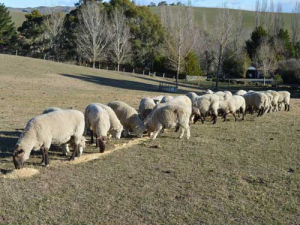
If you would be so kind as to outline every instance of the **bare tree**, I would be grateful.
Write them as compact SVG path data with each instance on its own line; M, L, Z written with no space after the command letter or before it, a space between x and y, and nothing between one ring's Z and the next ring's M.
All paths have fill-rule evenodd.
M130 30L126 23L126 18L123 10L115 9L112 14L111 21L112 39L111 48L113 55L112 59L117 63L117 69L119 72L120 64L124 63L124 62L128 56L131 47L130 44Z
M184 67L184 61L187 56L191 51L195 45L196 35L194 23L193 13L193 9L189 7L178 6L176 7L165 6L161 8L161 13L162 23L165 28L166 32L165 39L165 46L164 51L174 69L177 71L176 80L178 86L178 80L179 74L183 71Z
M268 16L268 25L267 23L268 33L272 36L276 35L275 34L275 18L276 16L274 4L273 0L270 0L270 4Z
M292 37L292 42L295 46L299 39L300 31L300 3L298 2L296 2L295 7L292 14L291 15L291 21Z
M266 78L270 77L271 73L275 71L277 67L277 64L276 53L272 47L265 41L261 44L261 45L256 53L254 63L257 69L263 73L264 81L264 86L265 84L265 78Z
M47 16L46 14L44 21L43 20L44 29L44 33L45 39L49 40L49 46L56 54L56 55L57 61L59 57L57 56L59 55L58 50L60 34L61 34L63 28L64 22L65 17L64 16L61 12L55 11L51 12L49 12ZM45 54L44 59L46 56Z
M280 30L283 29L284 25L284 23L282 11L282 6L279 2L277 6L277 11L275 17L274 30L274 34L277 35L278 35Z
M220 9L217 14L214 27L211 30L211 37L213 44L213 51L215 52L216 68L217 68L216 73L217 78L216 79L216 89L218 89L219 79L222 73L222 64L225 58L225 50L232 44L238 44L239 36L242 30L241 28L242 22L238 24L237 18L233 17L231 12L224 4L224 8ZM237 53L236 51L240 48L236 47L232 48L232 53L227 57L233 57Z
M255 27L258 27L260 24L260 0L257 0L255 6Z
M79 54L84 58L89 61L93 63L93 68L95 68L95 64L97 60L103 58L104 51L108 45L111 37L111 34L106 14L104 10L100 8L100 6L95 2L91 1L81 6L79 13L78 20L79 18L79 23L76 35L76 41L78 49Z

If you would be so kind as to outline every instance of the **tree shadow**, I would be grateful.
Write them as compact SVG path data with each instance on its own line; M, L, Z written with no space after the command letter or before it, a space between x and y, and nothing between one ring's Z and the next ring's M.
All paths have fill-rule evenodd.
M134 77L140 79L149 80L155 82L157 82L157 84L147 84L142 82L125 80L121 79L117 79L102 77L91 75L86 75L82 74L78 75L68 74L59 74L66 77L78 79L84 81L93 83L105 86L113 87L122 89L133 90L145 91L152 92L160 92L159 89L159 80L157 80L149 78L142 78L139 76L127 75L123 75L125 76L129 76ZM178 90L177 94L186 94L187 92L188 91Z

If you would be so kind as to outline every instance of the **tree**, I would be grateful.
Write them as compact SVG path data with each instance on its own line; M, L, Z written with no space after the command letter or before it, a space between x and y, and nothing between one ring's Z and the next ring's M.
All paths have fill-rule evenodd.
M254 63L257 69L263 73L264 81L264 86L265 84L265 78L266 78L270 77L271 73L275 71L277 67L277 64L276 53L272 47L268 42L264 41L260 46L256 52L254 60Z
M166 1L162 1L158 3L158 6L167 6L168 5Z
M238 25L236 25L237 20L238 19L233 17L231 12L224 4L224 8L220 9L217 14L216 17L215 24L212 30L211 31L211 37L213 44L213 50L215 53L215 62L217 66L216 73L216 89L218 89L219 81L219 79L222 73L222 65L225 58L226 49L231 45L235 43L233 42L238 39L240 33L236 34L236 32L241 32L241 30ZM229 57L233 57L237 52L236 53L234 49ZM236 48L236 50L238 49L240 48Z
M22 26L18 28L21 37L20 38L21 44L23 49L27 51L29 51L35 54L36 53L42 53L44 50L44 41L43 20L44 18L41 13L37 10L33 10L30 14L26 14L25 16L26 20L23 22Z
M275 16L274 31L274 35L278 35L280 30L283 29L284 25L284 23L282 11L282 5L279 3L278 2L277 11Z
M124 63L124 62L128 56L128 54L130 50L130 39L131 35L130 34L130 30L126 23L127 20L124 14L124 11L116 8L113 12L111 18L112 22L111 23L112 37L111 50L113 55L112 59L117 63L117 70L119 71L120 64Z
M190 75L199 76L201 74L201 70L199 65L199 61L196 54L194 52L190 52L187 56L185 60L185 73L186 75Z
M55 12L49 13L49 14L45 16L45 18L43 22L44 27L45 27L44 31L45 39L49 41L49 47L56 55L57 61L59 58L59 54L58 49L59 43L59 39L62 32L64 21L64 16L62 13L53 11Z
M105 11L101 8L99 6L96 2L88 2L87 4L83 5L79 11L78 20L79 18L79 24L77 30L76 37L76 42L78 47L78 51L81 56L87 60L93 63L93 68L95 68L96 61L103 57L104 51L108 44L111 37L111 34Z
M282 46L281 58L285 58L286 59L291 58L295 56L294 47L292 43L289 35L288 30L286 30L280 29L278 34L276 38L277 38L277 40ZM275 50L277 49L276 47Z
M16 40L16 31L14 27L14 23L12 22L11 17L8 10L4 5L5 4L0 4L0 51L2 51L12 47Z
M291 15L291 21L292 37L292 42L295 46L298 41L299 41L300 29L300 3L297 1L295 5L295 7L292 14Z
M251 61L249 57L246 52L242 52L233 57L225 57L225 61L224 59L222 66L223 70L225 76L229 78L244 78L248 69L251 64ZM226 54L233 55L231 54L229 49L229 51L226 52Z
M252 33L250 39L246 41L246 49L249 56L253 61L256 51L264 40L268 38L268 34L266 30L261 26L259 26L255 28L255 29Z
M163 25L166 31L165 39L165 45L164 50L165 54L169 60L171 65L176 71L176 83L178 86L178 80L179 74L183 71L185 59L194 47L196 36L193 17L193 13L192 8L188 7L183 7L180 6L176 7L161 7L161 16Z

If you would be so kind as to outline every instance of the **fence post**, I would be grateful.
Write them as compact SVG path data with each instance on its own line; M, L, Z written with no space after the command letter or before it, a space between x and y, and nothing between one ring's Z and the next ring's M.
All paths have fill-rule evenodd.
M107 69L108 71L108 67L107 65Z
M16 50L16 56L18 56L18 50Z
M123 72L125 72L125 68L123 68Z
M151 74L149 69L149 71L149 77Z
M165 77L165 73L163 73L163 79Z
M99 69L101 69L101 66L99 62Z
M132 72L134 75L135 72L134 68Z
M154 78L156 76L156 72L154 72L153 75Z
M143 69L143 74L144 76L144 72L145 72Z

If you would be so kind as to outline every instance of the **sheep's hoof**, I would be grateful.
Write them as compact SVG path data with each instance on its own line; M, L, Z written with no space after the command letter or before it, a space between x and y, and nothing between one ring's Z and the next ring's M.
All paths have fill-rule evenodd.
M51 166L48 164L44 166L46 167L44 168L49 168Z

